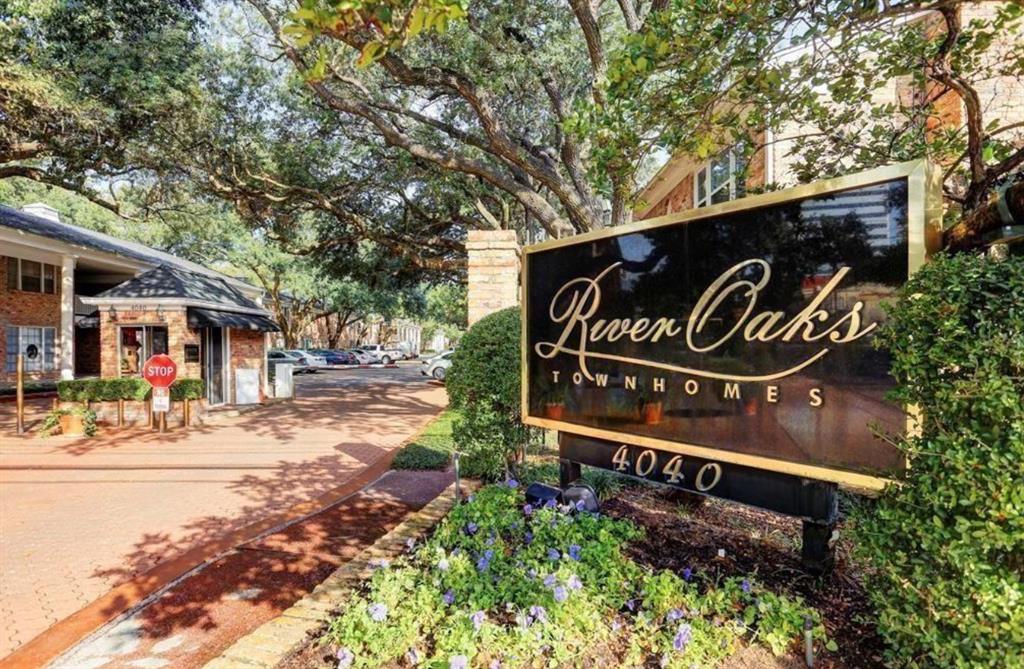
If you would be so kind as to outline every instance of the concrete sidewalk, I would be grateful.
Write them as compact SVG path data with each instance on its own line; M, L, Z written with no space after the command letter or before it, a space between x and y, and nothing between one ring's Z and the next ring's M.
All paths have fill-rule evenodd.
M340 385L325 377L293 403L277 404L217 424L161 435L147 431L110 431L92 439L20 438L4 435L0 447L0 613L3 623L0 658L52 626L119 587L121 593L98 612L108 618L204 559L293 517L314 511L348 493L346 484L385 462L394 449L433 418L446 402L445 390L394 376L352 377L359 372L332 372ZM410 375L402 370L381 370L388 375Z

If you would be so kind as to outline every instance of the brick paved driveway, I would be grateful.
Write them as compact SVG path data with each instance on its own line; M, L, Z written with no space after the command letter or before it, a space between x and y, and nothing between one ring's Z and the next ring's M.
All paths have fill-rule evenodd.
M108 432L92 439L16 438L8 430L0 435L0 658L48 628L126 581L213 540L328 493L379 460L438 413L447 400L443 388L422 382L414 366L390 370L329 371L300 379L296 402L271 406L210 426L161 435L138 431Z

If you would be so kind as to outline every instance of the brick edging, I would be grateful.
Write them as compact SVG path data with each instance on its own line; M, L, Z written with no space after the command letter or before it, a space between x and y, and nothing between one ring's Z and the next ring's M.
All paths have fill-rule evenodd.
M254 667L273 668L302 648L312 634L323 627L333 612L345 603L350 593L373 573L372 562L385 558L393 558L407 550L407 540L421 538L448 513L454 503L454 482L424 507L411 515L348 562L337 569L310 593L280 615L238 640L218 657L204 665L204 669L250 669ZM462 481L463 488L470 491L473 483Z

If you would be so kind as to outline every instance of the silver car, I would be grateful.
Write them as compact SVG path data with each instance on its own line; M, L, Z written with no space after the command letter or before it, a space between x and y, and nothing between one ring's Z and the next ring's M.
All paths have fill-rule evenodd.
M305 362L311 374L319 369L327 367L327 361L325 357L317 355L314 355L306 351L297 349L290 350L285 350L286 353L299 358Z
M452 363L452 357L455 350L448 350L423 361L420 374L431 377L439 381L444 381L448 370Z

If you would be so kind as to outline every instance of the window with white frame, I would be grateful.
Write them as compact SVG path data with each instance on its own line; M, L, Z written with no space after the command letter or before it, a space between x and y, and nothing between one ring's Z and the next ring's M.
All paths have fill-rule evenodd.
M7 289L50 294L56 294L56 283L57 269L54 265L13 257L7 257Z
M19 353L24 356L24 368L26 372L34 372L51 371L55 369L55 328L51 327L17 326L7 326L6 331L6 372L15 372Z
M742 197L745 193L745 178L746 164L743 144L739 143L715 156L695 173L694 200L696 208L728 201Z

